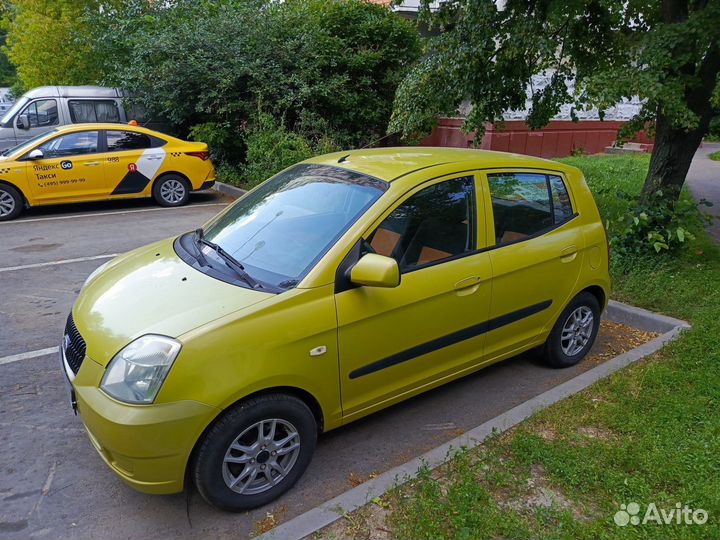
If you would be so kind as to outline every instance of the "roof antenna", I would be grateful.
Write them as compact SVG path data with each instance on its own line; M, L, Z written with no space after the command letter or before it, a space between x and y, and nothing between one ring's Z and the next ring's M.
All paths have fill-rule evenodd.
M399 133L399 131L389 133L382 137L370 142L364 146L359 149L364 149L374 145L380 142L389 137L390 137Z
M338 159L337 163L344 163L350 155L351 154L348 154Z

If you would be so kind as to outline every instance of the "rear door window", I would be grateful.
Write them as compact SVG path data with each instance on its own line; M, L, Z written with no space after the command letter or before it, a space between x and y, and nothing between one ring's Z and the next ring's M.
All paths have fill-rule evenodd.
M68 100L68 106L72 123L116 123L120 122L120 116L117 103L113 100Z
M561 176L533 173L498 173L487 175L492 204L493 216L495 229L496 245L503 245L527 239L566 221L574 215L567 190Z
M155 138L143 133L128 131L120 131L106 130L107 144L107 151L116 151L137 150L150 148L158 145L152 145Z

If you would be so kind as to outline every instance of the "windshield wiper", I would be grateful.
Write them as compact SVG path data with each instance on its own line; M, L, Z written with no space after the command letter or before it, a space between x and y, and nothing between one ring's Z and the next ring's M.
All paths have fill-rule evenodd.
M194 230L193 237L193 246L196 252L196 258L201 266L209 266L208 262L205 256L202 252L201 245L201 240L203 236L203 232L201 228Z
M204 244L212 249L222 258L226 265L234 271L243 280L254 289L261 288L263 287L256 281L245 271L244 266L231 255L218 245L204 238L204 231L200 228L195 231L196 238L199 245Z

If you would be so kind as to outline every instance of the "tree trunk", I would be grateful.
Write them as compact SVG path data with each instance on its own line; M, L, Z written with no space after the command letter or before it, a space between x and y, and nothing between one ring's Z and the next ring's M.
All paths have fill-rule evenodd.
M696 127L692 129L675 128L659 106L656 115L656 132L655 143L648 172L641 194L641 203L646 204L651 202L652 196L660 190L663 194L662 200L669 205L673 205L678 199L693 157L708 129L713 112L710 100L716 84L720 70L720 50L717 43L713 43L698 66L684 66L691 73L685 90L685 100L688 107L699 118Z
M697 128L692 130L674 129L662 112L658 111L656 116L655 131L655 142L647 175L641 193L641 204L649 204L655 193L662 191L663 195L662 199L669 205L675 204L679 196L694 155L707 131L712 115L711 111L702 117Z

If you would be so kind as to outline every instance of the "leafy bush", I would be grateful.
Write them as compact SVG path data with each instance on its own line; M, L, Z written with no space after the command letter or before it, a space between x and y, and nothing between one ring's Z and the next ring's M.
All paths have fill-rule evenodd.
M658 190L647 204L637 204L635 198L630 210L607 222L607 226L611 245L613 252L622 255L640 255L673 251L685 246L689 242L695 240L695 236L709 217L700 211L696 203L688 197L683 197L673 205L668 205L664 199L662 192ZM622 192L614 192L620 199L628 197ZM711 205L706 201L702 200L700 204Z
M232 165L226 161L224 162L220 162L216 169L216 179L221 182L239 187L245 187L246 185L242 169L240 167Z
M245 151L244 136L242 127L228 122L205 122L191 127L189 131L189 136L192 140L201 141L207 143L212 151L212 158L219 162L237 163L243 160L245 155Z
M272 116L266 113L260 113L257 118L246 139L247 149L247 164L243 169L243 181L249 188L256 185L283 169L297 162L312 157L313 151L308 141L299 134L289 131L282 125L276 123Z
M561 158L561 162L581 168L606 225L614 255L622 256L613 258L614 263L619 262L623 255L640 256L648 260L661 254L681 248L693 240L708 219L688 194L684 193L674 206L670 206L658 196L645 206L639 204L640 192L647 172L650 155L634 155L591 156ZM706 201L701 201L700 206L708 205ZM627 256L628 261L636 258Z
M193 136L208 141L214 154L238 166L246 159L243 127L260 108L271 116L289 132L299 133L304 140L317 141L327 137L345 146L366 144L384 134L390 116L394 92L407 67L420 53L419 36L413 24L384 7L361 0L295 0L286 3L267 0L175 0L171 2L149 2L142 0L109 3L101 12L87 13L96 60L105 74L104 83L128 88L137 103L169 121L186 133L193 127ZM302 146L297 138L291 145L297 150Z
M245 141L247 146L246 163L242 168L240 185L249 188L258 184L280 171L299 161L304 160L314 155L332 152L339 149L332 139L323 136L319 141L314 142L303 136L287 129L283 124L279 123L268 113L258 113L252 122Z

